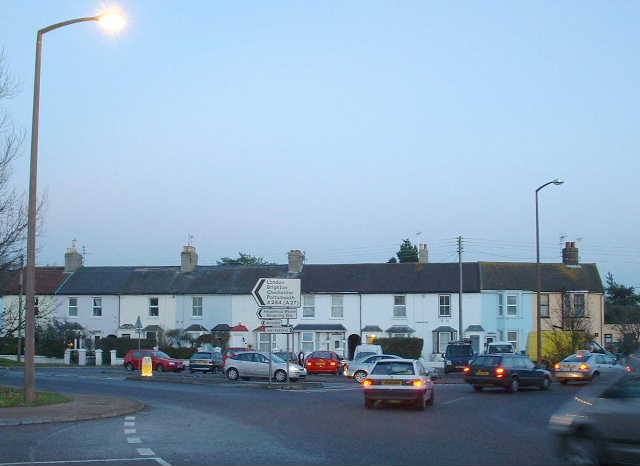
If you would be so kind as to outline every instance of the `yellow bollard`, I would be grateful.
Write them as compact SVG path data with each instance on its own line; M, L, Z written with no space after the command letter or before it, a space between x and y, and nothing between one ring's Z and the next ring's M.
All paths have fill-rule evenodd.
M141 376L152 376L153 374L151 357L147 356L146 356L142 358L141 369Z

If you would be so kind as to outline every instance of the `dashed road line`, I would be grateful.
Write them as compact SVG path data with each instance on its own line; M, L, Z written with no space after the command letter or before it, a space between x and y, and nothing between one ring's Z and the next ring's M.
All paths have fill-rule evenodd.
M136 429L124 429L124 434L127 435L136 434Z
M127 437L127 443L131 444L135 444L142 443L140 437Z
M136 417L134 416L126 416L125 419L125 421L135 421Z
M152 449L146 448L137 448L137 451L139 455L144 456L155 456L155 454Z
M135 427L135 422L124 422L124 426L127 427Z
M454 403L458 401L460 401L470 398L468 397L460 397L458 398L444 402L438 403L441 405L446 405Z

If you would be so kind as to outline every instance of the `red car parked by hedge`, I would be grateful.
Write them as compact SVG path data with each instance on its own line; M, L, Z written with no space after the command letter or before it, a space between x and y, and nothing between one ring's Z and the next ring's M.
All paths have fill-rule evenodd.
M140 350L129 350L124 359L124 366L128 371L139 370L140 368L142 358L147 356L151 357L153 370L158 372L169 371L181 372L185 367L181 360L172 358L162 351L157 351L149 349L144 349Z
M341 360L337 353L330 351L315 351L309 355L306 359L305 367L309 376L313 373L332 373L339 376L342 373Z

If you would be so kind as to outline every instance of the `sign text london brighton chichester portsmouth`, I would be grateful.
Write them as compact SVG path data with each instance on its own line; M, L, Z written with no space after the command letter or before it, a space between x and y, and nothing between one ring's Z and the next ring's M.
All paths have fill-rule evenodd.
M265 284L262 287L266 292L264 296L266 304L270 306L293 306L297 305L298 298L291 293L291 288L285 284L285 281L280 279L267 279Z

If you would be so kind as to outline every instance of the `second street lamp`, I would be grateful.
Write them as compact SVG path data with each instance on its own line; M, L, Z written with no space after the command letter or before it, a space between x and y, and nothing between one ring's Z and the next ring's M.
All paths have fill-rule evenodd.
M81 22L96 21L107 31L118 32L125 24L125 18L118 12L110 11L96 16L72 19L54 24L37 31L34 82L30 165L27 232L27 254L25 291L26 305L24 377L25 402L32 403L35 399L35 367L34 363L35 347L35 320L34 309L35 287L35 256L37 185L38 137L39 128L40 86L42 46L44 34L53 30Z
M540 305L541 283L540 257L539 236L539 209L538 194L542 189L551 184L560 185L564 183L564 181L557 178L538 187L535 191L536 224L536 331L536 362L540 365L542 354L542 337Z

